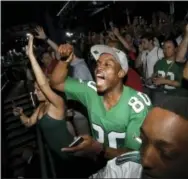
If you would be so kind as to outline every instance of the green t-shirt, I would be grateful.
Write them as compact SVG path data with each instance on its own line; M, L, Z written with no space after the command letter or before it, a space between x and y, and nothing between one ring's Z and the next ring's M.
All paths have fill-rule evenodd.
M178 81L180 84L182 80L183 66L182 66L179 64L171 62L171 63L164 59L161 60L157 61L157 62L154 67L154 74L156 74L161 77L166 78L173 81ZM168 90L172 90L176 89L176 87L167 85L164 85L164 89Z
M122 148L126 147L132 149L139 150L140 144L135 140L134 140L133 136L139 136L140 132L140 128L148 112L151 107L151 102L149 98L145 94L136 91L131 88L124 86L122 94L118 103L114 107L107 111L104 106L103 101L103 97L98 95L96 87L95 82L91 81L87 82L79 81L68 77L65 82L65 86L64 90L67 98L79 101L87 108L90 122L92 127L92 131L93 137L101 143L102 143L106 146L113 148Z

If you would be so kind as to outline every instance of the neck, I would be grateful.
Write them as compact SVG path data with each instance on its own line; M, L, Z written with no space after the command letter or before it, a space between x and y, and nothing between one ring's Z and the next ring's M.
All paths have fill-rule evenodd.
M175 56L170 56L172 57L168 57L167 60L171 61L175 61Z
M121 83L117 85L116 88L115 88L110 91L105 93L104 96L104 104L107 110L108 110L117 104L120 98L123 91L123 86Z
M154 47L154 46L155 45L151 44L148 49L150 51L152 51Z

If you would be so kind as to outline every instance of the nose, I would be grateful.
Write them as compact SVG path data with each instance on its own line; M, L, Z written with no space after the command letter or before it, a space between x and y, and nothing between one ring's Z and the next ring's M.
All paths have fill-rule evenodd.
M98 64L96 67L96 69L99 73L102 69L103 71L103 65L99 64L101 65Z
M144 149L143 150L141 153L142 153L142 165L144 169L150 170L155 168L155 164L157 160L156 155L156 150L153 148L155 147L149 146Z

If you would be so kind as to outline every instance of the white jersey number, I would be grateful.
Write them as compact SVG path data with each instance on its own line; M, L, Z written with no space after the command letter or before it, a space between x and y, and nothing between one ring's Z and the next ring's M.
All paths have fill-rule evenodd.
M165 77L169 77L170 80L174 81L175 79L175 77L174 73L170 72L164 73L166 72L162 71L159 70L158 72L159 76L165 78ZM167 85L164 85L165 90L166 89L170 89L168 90L172 89L175 89L175 87Z
M128 103L136 113L140 113L144 108L144 106L143 102L136 97L131 97L131 98ZM151 104L151 102L148 96L147 95L140 92L136 93L139 95L137 96L140 96L146 105L146 106L150 106Z
M117 148L118 147L117 144L117 139L124 139L126 135L125 133L120 133L112 131L112 132L109 133L108 136L109 147L113 148ZM97 141L101 143L104 143L104 131L101 126L94 124L92 124L93 128L98 134L98 136Z

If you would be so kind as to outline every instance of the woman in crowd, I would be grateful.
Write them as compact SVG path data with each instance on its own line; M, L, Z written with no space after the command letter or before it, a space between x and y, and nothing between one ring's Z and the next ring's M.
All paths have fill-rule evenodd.
M64 103L63 99L54 92L51 88L49 84L48 80L45 75L38 63L33 52L33 35L29 34L29 40L27 50L27 54L31 63L32 68L36 78L35 87L35 93L40 103L39 105L33 114L29 117L27 117L24 113L22 108L18 107L13 110L13 111L15 115L19 115L21 120L24 125L28 127L32 126L37 123L38 123L50 148L55 152L61 156L65 154L61 152L62 145L68 146L70 144L63 142L63 137L70 138L70 139L65 141L72 141L73 139L72 135L69 135L69 132L66 127L65 114L65 110ZM62 130L62 129L66 129L67 130Z
M81 177L79 178L84 178L90 175L93 171L98 170L98 166L95 170L95 164L92 158L88 158L88 154L82 153L74 153L76 154L64 152L61 149L68 146L73 142L75 134L70 131L67 124L66 120L67 116L65 112L65 105L63 99L54 92L51 88L49 84L48 80L45 75L38 63L34 55L33 50L33 37L31 34L29 37L29 41L27 50L27 54L31 63L32 68L34 72L36 78L35 87L35 92L40 103L36 110L31 117L27 117L24 113L22 108L17 107L13 111L15 115L19 115L21 120L24 125L28 127L32 126L37 123L41 130L48 145L53 153L53 157L54 157L57 165L56 170L58 177L63 178L71 177L72 178ZM66 62L69 63L73 60L73 53L67 58ZM82 168L85 168L86 171L83 173ZM70 168L75 172L70 173ZM63 172L61 171L63 167Z

